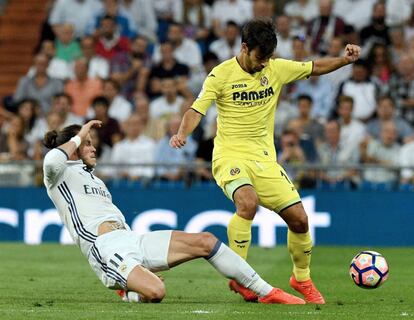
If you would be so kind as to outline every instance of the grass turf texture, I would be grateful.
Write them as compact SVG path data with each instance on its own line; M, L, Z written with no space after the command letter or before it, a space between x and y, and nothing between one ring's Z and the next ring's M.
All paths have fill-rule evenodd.
M356 319L402 319L414 318L414 248L372 248L385 255L390 266L390 277L382 287L374 290L364 290L354 285L348 274L349 262L358 251L369 248L329 247L314 247L312 270L313 277L328 303L322 306L309 305L299 306L265 305L246 303L237 295L228 290L227 283L209 264L202 260L193 261L163 273L167 289L167 296L161 304L133 304L123 303L114 292L104 288L92 271L77 247L48 244L37 246L3 243L0 246L0 319L161 319L165 320L178 319ZM253 266L266 280L292 293L288 285L291 267L290 260L286 248L282 247L274 249L251 248L249 260Z

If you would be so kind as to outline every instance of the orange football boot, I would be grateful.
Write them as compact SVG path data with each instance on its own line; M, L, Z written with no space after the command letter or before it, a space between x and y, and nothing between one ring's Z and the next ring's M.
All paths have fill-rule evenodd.
M233 291L239 294L243 297L245 301L250 302L257 302L258 298L257 294L256 294L251 290L239 284L234 280L230 280L229 283L229 288Z
M290 294L278 288L273 288L272 290L267 296L258 298L259 303L268 304L305 304L304 300L300 298Z
M294 276L293 274L290 278L290 286L295 290L303 295L307 303L320 304L325 304L325 301L323 297L316 287L313 283L311 279L301 282L297 281Z

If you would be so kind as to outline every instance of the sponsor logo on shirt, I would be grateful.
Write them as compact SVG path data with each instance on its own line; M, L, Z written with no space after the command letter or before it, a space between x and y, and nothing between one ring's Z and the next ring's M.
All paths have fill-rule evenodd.
M233 92L233 101L251 101L260 100L274 95L274 91L272 87L270 87L263 90L257 91L241 91Z
M111 197L110 193L106 190L100 187L93 187L89 185L84 185L84 188L85 194L92 195L97 195L105 197L111 199Z
M243 83L241 84L234 84L232 85L232 89L241 88L246 88L247 86L248 85Z

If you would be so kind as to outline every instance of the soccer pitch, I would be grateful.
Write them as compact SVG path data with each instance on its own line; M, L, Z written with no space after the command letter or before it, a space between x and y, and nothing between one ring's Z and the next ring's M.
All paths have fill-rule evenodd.
M21 244L1 243L0 248L0 319L160 319L164 320L179 319L362 319L401 319L414 318L414 248L380 248L314 247L312 270L313 278L327 301L326 305L319 306L311 305L296 306L274 305L264 305L244 302L241 297L228 290L226 281L206 261L198 260L179 266L172 270L162 273L167 287L167 296L161 304L133 304L123 303L114 292L104 288L93 272L77 247L48 244L37 246L29 246ZM371 249L381 252L386 258L390 267L390 277L383 286L374 290L364 290L354 285L348 274L349 263L353 256L363 249ZM252 248L248 260L259 273L272 284L293 293L288 284L291 267L290 258L285 247L279 247L274 249Z

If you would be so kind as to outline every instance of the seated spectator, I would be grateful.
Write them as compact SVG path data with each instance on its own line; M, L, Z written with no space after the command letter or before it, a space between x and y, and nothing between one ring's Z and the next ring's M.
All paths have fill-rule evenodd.
M351 25L358 31L370 24L373 7L377 0L360 0L356 1L352 0L342 0L340 1L335 1L334 6L334 13L338 16L343 19L346 24Z
M125 122L124 126L125 138L114 145L112 150L111 163L116 164L153 164L155 153L155 142L150 138L142 134L144 129L144 126L142 120L138 114L134 114ZM119 177L132 180L139 180L152 178L154 174L154 170L153 166L143 166L135 165L133 166L127 166L115 169L113 175L114 178Z
M310 54L307 49L306 46L306 38L303 36L294 36L292 39L292 45L293 59L291 60L300 61L308 61L311 59Z
M54 96L51 108L51 112L56 113L60 116L62 120L62 124L59 130L70 125L75 124L82 125L84 122L84 118L77 116L71 111L73 102L72 97L65 93L61 93Z
M383 94L384 92L385 94L388 83L390 79L393 68L387 46L378 43L373 45L371 50L369 53L367 60L369 63L369 67L372 72L372 77L376 83L380 84L380 88Z
M319 15L315 18L309 23L307 31L307 35L311 38L311 46L312 52L323 55L327 54L329 44L333 37L338 37L345 34L346 30L346 26L344 21L340 18L334 15L332 11L332 7L333 5L332 0L319 0Z
M157 143L155 151L155 163L164 163L169 165L167 166L156 166L156 177L162 180L171 181L183 180L186 170L185 166L194 159L196 149L197 145L190 135L189 138L188 136L186 145L180 149L170 148L169 142L172 136L178 131L181 121L181 116L177 115L173 115L167 122L166 135Z
M377 117L371 120L367 124L367 129L369 134L375 139L380 140L380 133L382 125L387 122L393 122L397 131L397 141L402 142L406 142L414 139L414 132L412 128L408 122L404 119L396 115L394 102L391 98L387 96L383 96L378 100L377 111Z
M210 37L211 21L211 10L210 6L206 4L204 0L184 0L182 10L180 14L178 22L183 24L186 36L193 39L197 41L203 50L201 51L205 52L208 38Z
M353 117L364 122L368 121L374 114L376 105L376 100L380 92L379 86L371 80L367 62L358 59L353 65L351 78L343 82L338 89L338 97L343 95L352 97L354 102Z
M290 18L285 15L281 15L276 18L277 45L275 51L277 57L291 60L293 57L292 40L290 28Z
M51 102L54 95L63 91L63 84L60 80L48 77L47 71L49 64L49 58L44 54L37 54L34 59L35 74L32 76L24 76L19 80L13 100L16 103L24 99L32 99L38 101L41 106L43 114L47 114L50 109Z
M303 128L303 135L309 135L313 141L317 142L323 139L324 130L322 125L316 120L312 117L313 99L308 95L300 95L297 99L297 105L299 113L298 118Z
M284 85L281 90L277 107L274 125L274 130L275 138L281 137L283 131L286 129L289 122L294 119L297 119L299 115L299 111L295 104L292 100L288 95L289 87Z
M100 164L97 169L94 170L94 174L105 181L110 176L113 168L109 166L105 166L105 164L110 164L112 153L111 147L100 140L99 134L96 128L92 127L89 132L91 137L92 143L96 150L96 157Z
M317 17L319 13L318 2L315 0L294 0L288 2L284 7L284 13L290 17L292 30L295 35L302 35L306 34L306 27L309 22L313 19Z
M87 25L88 25L94 16L99 10L102 6L100 0L86 0L82 1L64 0L58 0L54 2L54 4L51 13L49 17L49 22L52 26L56 34L57 28L61 25L65 23L71 23L75 28L75 34L76 38L82 38L85 34Z
M69 95L73 102L73 108L72 110L74 114L81 117L85 117L88 109L91 104L92 100L97 96L102 95L102 83L100 79L92 78L88 77L88 61L84 58L80 58L75 61L74 70L75 78L67 82L65 86L65 93Z
M104 79L108 78L109 74L109 64L107 60L97 55L95 50L96 44L94 37L86 36L81 39L81 44L80 44L82 52L83 57L87 58L88 64L88 78L97 78Z
M148 39L152 42L156 42L157 38L156 32L158 26L153 5L152 3L147 0L120 0L120 7L123 12L129 15L130 19L132 19L137 27L138 31L138 35L142 36Z
M147 51L148 47L148 39L141 37L136 37L132 42L130 52L117 53L111 61L111 78L118 82L121 86L121 91L122 95L130 99L134 91L137 90L144 93L148 76L151 66L151 58Z
M350 155L347 157L352 157L351 154L358 150L361 142L365 139L367 134L366 130L366 126L360 121L352 117L353 111L353 101L352 97L346 96L342 96L339 98L338 115L338 122L340 126L340 142L344 153Z
M382 166L388 166L386 165L394 166L399 165L400 145L397 141L397 131L394 123L389 121L382 124L380 135L380 140L372 139L367 139L361 143L360 148L361 159L363 163L370 164L378 164ZM397 182L398 176L397 172L395 170L379 167L375 168L368 168L364 170L363 179L371 183L392 183Z
M221 37L224 32L227 21L234 21L237 25L241 26L249 20L253 18L252 2L247 0L218 0L213 3L212 10L212 24L214 33L216 37Z
M167 40L167 34L169 26L171 23L180 21L181 14L183 5L183 0L153 0L151 1L157 21L158 26L157 33L158 41L163 42Z
M389 52L390 58L392 65L397 65L401 56L409 50L409 46L408 45L409 41L406 40L404 34L404 29L401 27L393 27L390 31L391 47L389 48Z
M100 25L97 32L98 38L95 50L96 54L110 61L116 54L124 52L128 52L130 49L130 43L128 38L121 35L117 29L115 19L110 16L104 16L100 21Z
M120 94L120 88L119 84L115 81L111 79L108 79L103 82L103 96L108 100L109 104L109 117L116 119L118 123L121 123L127 119L128 119L132 112L132 104L121 95ZM90 108L88 114L89 118L94 118L94 108Z
M241 42L239 26L233 21L228 21L222 37L214 41L210 45L209 50L217 56L220 62L227 60L234 57L234 56L238 55L241 49ZM278 40L278 46L279 44L279 38Z
M275 15L275 2L272 0L257 0L253 1L253 9L252 7L253 13L253 17L256 18L264 18L273 19Z
M303 95L307 95L311 97L313 102L311 113L311 117L314 119L318 119L323 122L328 118L331 113L334 101L333 90L332 85L326 78L315 76L311 76L309 80L304 80L296 82L296 89L293 96L294 98Z
M183 97L178 95L177 90L177 85L175 80L171 78L166 78L161 81L162 89L162 96L153 100L150 104L150 117L153 119L158 119L168 117L174 114L180 114L183 105L185 101Z
M67 23L65 23L58 28L57 31L55 43L56 48L56 52L55 56L58 58L63 60L69 63L75 60L81 56L81 50L78 41L74 37L74 25Z
M21 117L17 116L12 118L9 128L8 127L7 139L9 154L8 160L16 160L18 161L23 160L27 160L29 159L28 155L29 145L25 138L24 125L24 121Z
M328 166L357 165L359 160L358 146L354 148L353 152L349 152L349 151L341 140L341 129L339 123L332 119L325 124L325 142L319 144L317 148L320 164ZM353 169L342 169L339 168L335 169L325 169L319 173L319 178L323 181L330 183L349 182L355 180L357 177L357 172Z
M309 134L304 133L304 128L305 130L304 123L299 119L294 119L290 121L289 121L286 129L293 132L298 136L301 149L304 151L306 160L308 162L314 162L317 160L316 143Z
M393 74L390 80L390 89L389 91L391 96L395 102L397 115L401 116L406 120L412 125L414 125L414 57L409 54L403 54L400 59L397 65L397 73Z
M414 167L414 141L412 141L402 146L400 150L399 161L399 165L403 167ZM403 184L414 184L414 174L413 169L407 168L403 169L402 168L400 182Z
M102 19L108 16L113 17L115 22L117 31L119 32L121 36L127 38L132 39L137 36L137 28L134 20L131 15L124 11L122 7L120 7L117 0L102 0L103 7L95 15L87 27L87 33L91 35L95 35L100 32L95 31L100 27Z
M188 81L190 73L189 67L186 65L178 62L174 57L174 49L172 43L168 42L163 42L160 46L161 61L157 64L152 67L149 75L148 86L149 95L153 97L161 95L161 83L162 79L167 78L172 78L176 79L179 90L184 92L188 91Z
M102 125L97 129L100 141L112 147L116 143L121 140L122 136L119 124L115 119L110 117L108 113L109 107L110 105L108 99L103 96L99 96L94 98L92 102L92 106L94 110L94 119L102 121ZM85 123L89 121L88 119Z
M25 99L18 104L17 111L17 116L22 120L23 124L24 139L31 147L37 140L43 138L44 134L46 133L47 125L46 121L43 117L39 116L39 106L37 102L29 99Z

